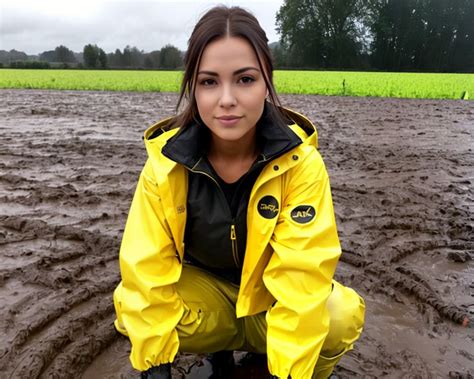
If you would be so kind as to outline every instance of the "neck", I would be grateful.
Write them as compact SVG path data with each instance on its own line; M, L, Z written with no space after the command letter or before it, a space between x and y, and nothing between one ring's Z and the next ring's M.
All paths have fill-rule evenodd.
M249 159L254 160L258 155L255 130L251 131L245 137L237 141L226 141L221 139L214 135L211 135L211 141L208 154L208 159L217 159L227 161L241 161Z

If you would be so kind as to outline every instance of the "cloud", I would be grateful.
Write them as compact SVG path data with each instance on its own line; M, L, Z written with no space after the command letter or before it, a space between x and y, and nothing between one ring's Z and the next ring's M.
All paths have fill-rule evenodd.
M109 53L117 48L123 49L126 45L135 46L142 50L150 51L159 49L166 44L171 43L182 50L186 49L188 39L196 22L206 11L219 3L207 1L164 1L142 0L136 1L104 0L60 1L46 0L40 1L18 0L14 2L0 0L0 49L7 50L14 49L24 51L29 54L37 54L62 44L77 52L82 51L84 45L91 43L96 44ZM239 5L252 11L259 20L271 42L278 39L274 25L276 12L283 3L283 0L269 0L265 1L226 1L226 5Z

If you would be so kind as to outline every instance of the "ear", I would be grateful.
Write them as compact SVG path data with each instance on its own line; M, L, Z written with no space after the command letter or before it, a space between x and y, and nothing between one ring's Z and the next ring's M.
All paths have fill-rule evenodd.
M266 98L268 98L269 94L269 92L268 87L266 93Z

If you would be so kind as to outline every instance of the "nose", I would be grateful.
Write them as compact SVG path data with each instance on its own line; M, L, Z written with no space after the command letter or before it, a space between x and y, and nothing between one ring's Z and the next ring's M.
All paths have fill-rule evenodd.
M222 87L222 91L220 95L219 102L219 106L223 108L227 108L235 106L237 101L231 85L223 85Z

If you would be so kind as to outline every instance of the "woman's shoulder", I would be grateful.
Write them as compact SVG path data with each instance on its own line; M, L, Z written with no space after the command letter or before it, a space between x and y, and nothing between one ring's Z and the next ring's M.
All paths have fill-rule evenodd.
M163 155L162 151L168 140L172 138L181 129L177 128L169 129L169 123L172 117L163 119L149 126L144 133L143 138L149 160L157 171L165 171L171 168L175 163Z
M154 123L145 130L143 138L144 138L145 142L153 141L158 142L164 142L176 133L180 129L176 128L170 128L170 124L174 117L169 117Z
M313 145L316 149L318 146L318 135L316 125L306 116L294 110L285 107L283 110L286 116L290 121L288 126L303 142L304 144Z

